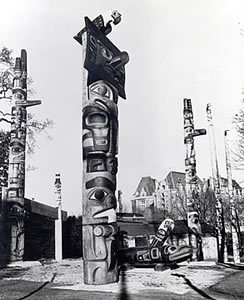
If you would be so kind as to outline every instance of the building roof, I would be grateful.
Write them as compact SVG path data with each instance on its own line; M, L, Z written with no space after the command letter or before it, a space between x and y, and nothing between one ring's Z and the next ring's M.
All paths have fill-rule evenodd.
M182 184L184 187L186 183L185 178L185 174L184 172L170 171L166 177L165 180L167 184L169 189L176 189L178 184ZM199 184L203 185L203 181L197 176Z
M138 222L146 221L145 217L141 214L137 213L116 213L117 217L117 220L120 221L124 222L129 221L140 221Z
M238 190L242 190L241 186L234 180L233 181L232 179L233 189ZM221 185L225 187L228 187L228 180L225 178L221 177Z
M36 214L54 219L54 220L58 219L58 209L54 207L48 205L35 201L25 198L24 201L24 208L27 212L31 213ZM66 221L67 219L67 212L62 210L62 220Z
M127 236L140 236L151 235L155 235L155 233L154 226L149 224L142 223L126 222L118 222L120 232L124 232Z
M145 177L142 177L138 186L134 194L135 197L141 196L144 191L145 193L145 197L148 196L152 196L155 191L156 187L155 183L155 179L154 179L149 176Z

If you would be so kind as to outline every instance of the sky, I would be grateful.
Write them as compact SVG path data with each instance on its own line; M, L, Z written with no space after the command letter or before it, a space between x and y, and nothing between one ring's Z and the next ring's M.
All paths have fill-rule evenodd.
M56 205L54 189L55 173L61 173L63 209L78 216L81 212L81 176L82 172L81 149L81 120L82 66L81 59L82 47L73 38L84 26L84 17L87 16L91 19L106 11L118 9L122 16L122 22L114 27L108 37L120 50L129 52L130 60L126 67L126 88L127 100L119 99L119 167L117 188L123 190L123 201L128 205L142 176L150 176L162 181L170 170L184 171L185 147L183 141L183 98L191 98L196 128L208 128L205 110L207 102L212 104L219 167L221 176L226 176L223 131L231 128L230 141L232 148L236 137L231 122L241 105L241 88L244 82L243 69L243 38L241 32L241 1L217 0L125 0L121 1L107 0L34 0L9 0L1 3L0 32L0 48L5 46L13 50L13 57L19 56L22 48L26 49L28 54L28 74L34 81L32 88L37 92L29 99L41 99L43 104L28 109L39 119L51 118L55 124L49 131L52 141L43 134L37 137L37 148L32 156L27 155L27 163L35 167L35 171L28 171L26 175L26 197L52 206ZM205 178L211 176L211 167L208 135L195 138L198 177ZM233 178L242 182L244 175L240 172L233 170Z

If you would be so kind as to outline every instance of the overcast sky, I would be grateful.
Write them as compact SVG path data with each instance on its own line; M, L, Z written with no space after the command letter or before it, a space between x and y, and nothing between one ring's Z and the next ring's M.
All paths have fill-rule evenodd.
M1 3L0 32L0 47L6 46L14 50L13 55L18 56L22 47L28 51L28 71L34 82L33 87L37 93L30 98L42 99L42 104L28 109L40 119L51 118L56 124L50 132L53 141L48 140L44 135L37 138L38 144L35 154L27 158L27 163L37 167L35 171L27 172L26 185L26 197L51 205L55 205L54 184L55 173L61 173L63 206L69 213L79 214L81 210L81 175L82 171L80 150L81 130L81 76L82 72L81 57L82 46L72 38L84 25L84 17L94 18L98 15L109 10L118 9L122 15L122 20L108 37L121 50L128 51L131 60L126 66L126 88L127 100L119 99L119 158L118 189L123 190L123 200L128 203L142 176L151 176L161 181L170 170L184 171L185 148L183 142L183 98L192 98L196 128L207 128L207 123L205 109L208 102L212 102L219 164L221 175L226 176L225 165L223 131L232 128L231 121L241 105L240 47L244 38L240 33L240 1L214 0L147 0L125 0L121 1L107 0L51 0L9 0ZM202 136L195 139L198 175L205 178L211 175L208 136ZM244 180L240 173L233 171L234 179Z

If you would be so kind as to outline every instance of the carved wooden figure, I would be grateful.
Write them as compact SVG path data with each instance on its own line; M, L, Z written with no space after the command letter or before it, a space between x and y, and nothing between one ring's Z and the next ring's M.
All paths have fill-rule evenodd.
M27 55L25 50L21 50L21 57L16 58L14 71L13 90L13 100L15 105L12 109L11 140L10 141L9 165L8 184L6 206L5 210L6 216L6 249L9 262L10 261L14 261L23 260L24 250L24 219L25 215L24 210L25 175L25 159L26 137L27 107L40 104L42 102L38 100L33 100L31 101L27 100Z
M194 137L197 136L206 134L206 129L200 129L198 130L194 129L194 123L191 99L184 99L184 108L183 112L184 118L184 143L186 146L185 172L186 184L187 210L187 215L188 227L190 230L190 235L189 240L191 245L193 249L193 260L200 259L201 245L201 227L197 210L197 204L199 196L197 184L198 180L196 174L196 161L194 145Z
M120 264L127 263L134 265L152 265L157 264L172 265L191 259L192 255L192 248L188 245L181 245L177 246L173 245L169 239L170 235L174 228L174 221L171 219L165 219L160 225L151 243L146 246L124 248L120 250Z
M118 268L117 270L118 253L116 209L117 202L115 194L116 190L116 177L118 166L117 158L118 150L118 96L125 98L124 84L125 82L125 71L124 66L128 61L128 54L117 49L106 36L111 30L111 22L117 24L120 20L121 15L116 11L111 12L111 19L106 22L102 14L92 22L87 18L85 18L86 27L79 32L75 38L83 47L83 87L82 110L82 139L83 161L83 182L82 186L83 192L82 204L83 226L83 250L84 272L84 282L87 284L106 284L118 281Z

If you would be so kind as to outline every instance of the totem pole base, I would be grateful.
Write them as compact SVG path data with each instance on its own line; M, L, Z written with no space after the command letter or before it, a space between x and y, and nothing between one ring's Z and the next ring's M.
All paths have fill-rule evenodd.
M84 273L84 283L90 285L100 285L112 283L115 283L119 281L118 271L117 270L113 270L110 272L107 271L107 262L103 261L99 262L91 261L83 261Z
M19 224L15 224L15 222L9 224L10 228L9 227L10 233L9 237L10 237L8 253L7 252L8 258L8 262L10 262L23 261L24 257L24 222L20 220Z

